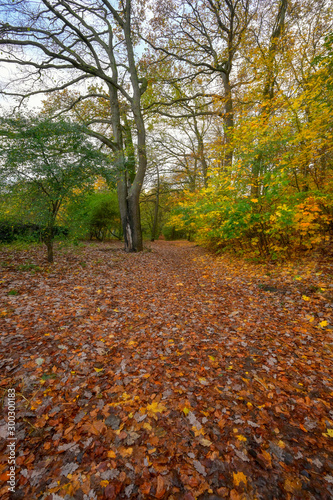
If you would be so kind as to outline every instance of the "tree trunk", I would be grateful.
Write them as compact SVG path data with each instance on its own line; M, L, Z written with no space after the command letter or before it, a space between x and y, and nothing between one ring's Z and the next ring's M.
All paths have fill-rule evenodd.
M232 93L229 78L229 73L225 72L222 72L221 75L222 78L225 96L224 100L225 110L223 119L224 129L225 143L224 168L232 167L233 155L232 138L234 126L234 117L233 104Z
M49 263L53 263L54 259L53 258L53 241L47 241L49 242L45 242L45 243L47 247L47 259Z
M154 211L153 227L152 228L151 241L155 241L156 236L158 221L159 201L160 189L159 170L157 166L157 182L156 195Z
M118 192L118 199L124 238L124 248L126 252L135 252L142 251L143 247L140 216L139 194L127 189L126 174L124 174L124 178L118 182L117 190Z
M42 232L42 240L45 245L46 245L47 249L47 259L49 263L53 263L53 246L54 230L53 226L50 226L45 228Z

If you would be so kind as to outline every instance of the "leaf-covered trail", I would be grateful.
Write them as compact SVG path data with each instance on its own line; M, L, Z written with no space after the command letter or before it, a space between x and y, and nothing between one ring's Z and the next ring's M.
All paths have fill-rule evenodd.
M333 494L332 328L332 265L292 265L281 268L258 266L214 258L192 244L158 242L151 245L152 251L139 254L125 254L115 245L86 246L72 255L64 250L53 267L35 268L41 259L39 249L29 253L2 254L3 268L0 287L2 393L14 386L17 393L16 431L17 443L16 491L10 498L53 499L193 499L197 498L264 499L331 499ZM3 419L0 426L3 473L0 494L6 499L7 429ZM3 415L7 411L4 397Z

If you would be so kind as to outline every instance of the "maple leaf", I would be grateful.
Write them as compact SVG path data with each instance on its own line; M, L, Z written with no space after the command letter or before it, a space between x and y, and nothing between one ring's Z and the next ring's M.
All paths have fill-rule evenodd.
M130 448L120 447L119 450L118 450L122 457L125 458L131 456L133 452L133 448L129 447Z
M103 433L104 430L106 430L106 426L104 422L100 420L96 420L91 422L87 422L83 425L83 429L87 432L89 432L95 435L99 435Z
M147 410L148 414L153 415L154 415L157 413L161 413L166 410L166 408L163 404L156 402L151 403L153 404L148 404L147 406Z
M233 481L235 485L235 486L239 486L240 483L244 483L245 487L247 484L247 478L242 471L238 473L233 473Z

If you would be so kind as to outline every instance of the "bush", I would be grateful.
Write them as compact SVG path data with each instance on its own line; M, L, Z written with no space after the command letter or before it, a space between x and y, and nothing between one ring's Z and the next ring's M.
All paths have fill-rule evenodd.
M0 221L0 243L11 243L14 241L21 240L35 242L40 242L42 239L42 234L43 230L42 226L38 224L28 223L24 223L8 221ZM54 236L63 237L67 237L69 233L69 229L61 226L55 226L54 231Z

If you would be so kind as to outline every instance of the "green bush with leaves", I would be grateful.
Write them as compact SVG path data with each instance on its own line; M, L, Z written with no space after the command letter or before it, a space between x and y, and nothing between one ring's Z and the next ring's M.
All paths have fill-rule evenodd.
M55 226L67 219L67 214L64 207L71 201L80 199L85 193L93 190L93 185L97 176L108 170L109 162L108 157L95 147L78 125L65 120L60 120L56 122L44 117L34 116L28 118L23 116L16 116L9 118L1 118L0 123L0 189L6 196L10 196L15 213L15 218L24 222L32 222L41 228L41 238L47 247L49 262L53 262L53 243L55 235Z
M83 198L72 203L68 208L69 217L71 220L71 229L72 234L79 238L97 239L99 241L103 241L114 238L120 239L122 235L122 230L116 190L106 191L98 191L89 193Z

